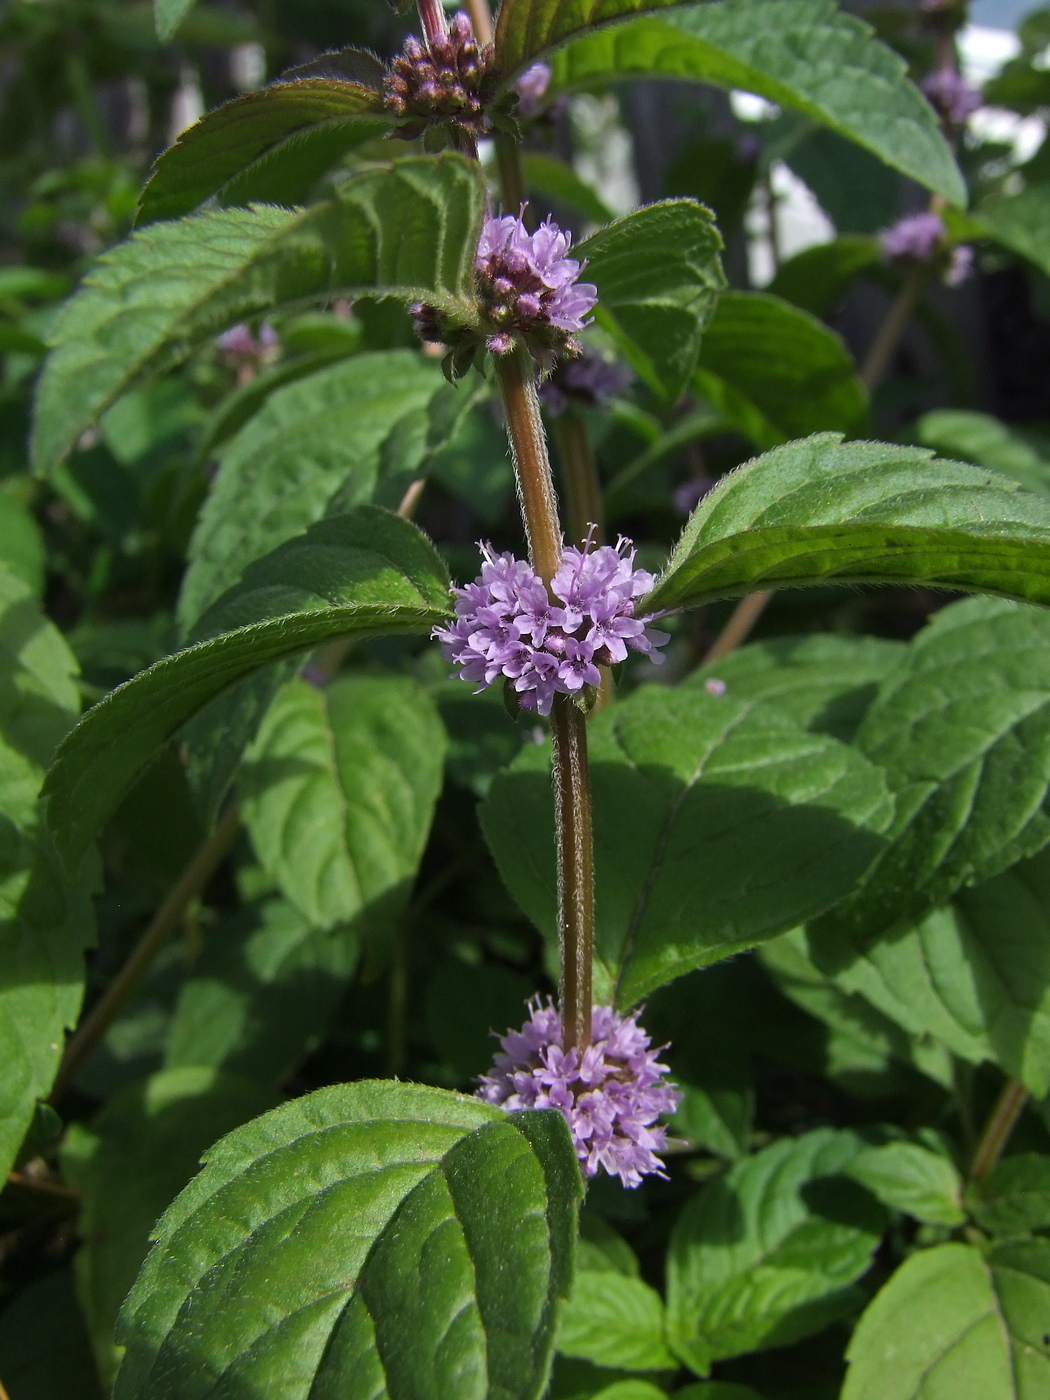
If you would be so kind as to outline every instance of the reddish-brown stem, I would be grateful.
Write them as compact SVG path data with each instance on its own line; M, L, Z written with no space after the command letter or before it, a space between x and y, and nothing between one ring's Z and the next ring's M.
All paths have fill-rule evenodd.
M560 1000L563 1031L563 1049L585 1049L591 1042L592 972L594 912L593 907L593 866L590 788L585 717L570 696L556 695L551 713L555 807L558 854L558 912L561 977Z
M915 310L930 272L924 265L917 265L906 276L885 318L879 328L860 373L859 378L869 394L873 393L887 370L901 338Z
M555 420L555 430L562 470L562 479L565 487L568 534L573 543L581 545L594 526L593 541L600 546L605 540L601 489L596 463L582 412L571 403Z
M748 636L772 597L772 591L760 591L747 595L739 601L723 628L703 659L705 665L721 658L742 644Z
M1009 1081L1002 1091L986 1123L972 1161L969 1173L970 1180L979 1183L988 1176L997 1163L1029 1097L1029 1091L1019 1081Z
M440 0L417 0L418 11L428 45L432 45L436 39L445 37L448 31L443 8Z
M555 494L536 390L534 362L524 346L519 345L510 353L496 359L498 373L531 563L545 585L549 585L561 562L563 544Z

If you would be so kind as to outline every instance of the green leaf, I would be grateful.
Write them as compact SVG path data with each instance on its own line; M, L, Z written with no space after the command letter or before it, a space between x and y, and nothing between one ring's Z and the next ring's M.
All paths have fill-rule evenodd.
M693 200L669 200L638 209L579 243L576 254L587 261L586 275L599 289L598 321L615 337L627 359L655 391L671 400L678 397L695 366L702 336L725 281L719 256L722 244L711 213Z
M218 473L201 513L189 546L189 565L179 598L179 618L187 631L219 596L238 581L247 565L294 537L325 515L336 498L342 510L368 502L373 493L385 456L410 437L409 466L419 463L427 447L428 409L437 395L457 393L445 382L438 365L410 350L361 355L332 365L273 392L262 409L222 448Z
M157 34L162 43L167 43L173 38L182 21L193 7L197 0L153 0L154 21Z
M819 318L824 318L833 312L856 275L879 263L879 247L876 239L860 235L845 235L827 243L808 248L785 260L779 267L767 290ZM940 446L920 439L928 446Z
M664 1306L659 1294L641 1280L606 1270L595 1271L581 1268L577 1274L572 1293L562 1312L557 1344L560 1354L591 1361L606 1367L640 1371L676 1368L676 1360L664 1341Z
M504 0L498 15L495 39L495 61L509 85L513 75L551 48L598 27L676 3L681 0L575 0L570 7L551 0Z
M975 214L976 220L996 239L1012 251L1028 259L1046 274L1050 275L1050 181L1032 185L1019 194L980 205Z
M347 151L380 132L389 124L378 115L382 113L382 95L363 83L312 78L276 84L239 97L210 112L181 134L177 142L160 156L140 198L136 222L139 226L188 214L216 194L222 204L245 204L256 201L290 204L304 200L315 180ZM380 82L383 68L376 61Z
M853 1134L823 1128L794 1139L785 1139L734 1165L726 1175L711 1182L686 1206L673 1231L668 1256L668 1338L675 1353L698 1374L706 1376L713 1361L787 1343L821 1329L857 1304L858 1292L849 1286L866 1270L883 1231L880 1210L858 1186L840 1176L859 1151L860 1142Z
M447 574L429 541L411 524L373 507L360 507L349 514L324 520L247 569L242 584L224 597L201 622L197 633L207 637L148 668L95 706L62 745L47 780L48 821L69 854L81 850L115 808L140 771L177 730L212 698L255 670L340 636L358 637L426 632L448 614Z
M208 1066L240 1074L267 1085L280 1085L326 1037L358 960L358 940L352 929L317 929L284 899L270 898L260 906L238 910L207 933L201 953L181 986L168 1032L165 1059L166 1067Z
M904 643L877 638L820 633L807 636L779 638L744 646L692 672L682 684L705 687L712 681L722 683L729 699L760 700L774 708L777 714L807 729L850 742L876 694L880 682L895 667L905 649Z
M849 1366L841 1400L920 1400L940 1394L959 1400L1039 1400L1050 1383L1050 1348L1045 1322L1050 1311L1050 1241L1035 1242L999 1245L986 1257L974 1246L954 1242L914 1253L895 1273L863 1314L847 1350Z
M756 704L685 689L674 691L653 686L602 712L590 725L597 899L595 962L596 997L627 1007L661 984L781 932L807 916L801 911L829 906L848 892L876 854L890 812L880 775L844 744L798 729ZM523 909L553 943L556 931L553 811L546 749L530 744L494 783L480 812L483 828L504 880ZM754 850L763 851L762 879L755 879Z
M1050 504L1024 492L1008 479L968 465L937 460L922 449L877 443L842 443L838 434L828 433L772 450L723 478L696 509L644 609L670 609L765 588L836 582L893 582L1001 593L1035 602L1050 601Z
M15 576L26 584L34 596L39 597L43 593L46 564L43 534L35 519L28 510L9 494L0 494L0 560Z
M1050 460L1033 446L1022 432L1009 427L991 415L967 410L941 409L925 414L915 426L915 439L925 447L1010 476L1028 491L1050 498Z
M413 157L364 170L340 186L333 198L299 211L269 207L210 212L146 228L104 255L54 323L50 356L39 385L33 462L45 469L69 450L83 430L128 389L177 363L230 324L278 306L292 306L339 296L379 295L431 302L467 323L473 318L473 263L485 193L478 168L455 153L434 157Z
M75 1291L71 1268L67 1266L42 1275L20 1291L0 1315L0 1376L11 1400L102 1400L102 1393L95 1371L91 1349Z
M474 1099L420 1086L366 1081L318 1090L232 1133L207 1154L205 1169L179 1197L157 1227L157 1242L123 1310L119 1336L128 1348L114 1390L118 1400L202 1400L219 1386L265 1399L288 1396L290 1385L323 1396L484 1400L485 1396L538 1397L546 1386L558 1299L569 1291L581 1179L565 1121L556 1111L510 1115Z
M318 928L357 921L370 933L384 930L402 913L426 843L443 776L446 735L432 700L418 684L404 676L350 676L321 689L301 679L288 683L277 695L245 760L240 785L243 813L258 858L289 900Z
M967 1201L979 1225L994 1235L1019 1236L1050 1228L1050 1157L1036 1153L1023 1153L1002 1159L983 1181L970 1187Z
M994 599L969 599L942 610L914 640L884 684L856 734L856 747L883 770L898 802L890 843L852 900L827 918L827 928L846 934L857 948L900 921L917 919L946 902L960 887L988 879L1050 842L1050 616L1045 611Z
M641 19L580 38L552 57L552 92L637 76L692 80L748 91L814 119L872 152L878 158L961 207L967 201L963 181L930 107L907 78L904 60L874 36L869 26L828 0L793 0L789 9L779 0L726 0L716 5L697 4L657 19Z
M564 161L552 155L536 152L524 152L521 157L522 172L527 192L566 206L593 223L604 224L611 223L615 217L598 194Z
M61 1155L65 1179L84 1196L79 1226L82 1243L75 1260L78 1292L93 1341L100 1374L110 1386L121 1354L113 1343L113 1328L120 1308L148 1252L151 1232L159 1217L195 1173L202 1153L224 1134L272 1106L275 1097L252 1084L202 1068L164 1070L111 1099L89 1125L71 1124Z
M700 1382L689 1385L675 1392L675 1400L764 1400L759 1394L749 1386L722 1381Z
M887 1206L906 1213L923 1222L954 1226L962 1223L966 1217L961 1205L962 1183L958 1170L948 1158L916 1143L898 1141L863 1150L846 1169L846 1174L866 1187Z
M851 436L863 432L867 422L866 394L858 379L853 361L841 338L813 316L768 293L728 292L722 294L703 338L694 385L728 422L763 449L824 429L838 429Z

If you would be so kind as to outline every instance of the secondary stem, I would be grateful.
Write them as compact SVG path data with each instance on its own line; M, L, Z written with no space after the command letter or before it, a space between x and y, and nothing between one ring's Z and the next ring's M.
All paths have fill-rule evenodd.
M1004 1087L986 1123L972 1161L969 1173L970 1180L979 1183L988 1176L997 1163L1029 1097L1029 1091L1019 1081L1009 1081Z
M746 639L772 597L772 589L748 594L739 601L716 639L703 659L703 665L718 660L742 644Z
M593 875L590 792L585 718L569 696L557 694L551 711L558 881L558 921L562 975L560 998L564 1048L586 1049L591 1040L593 916ZM536 394L534 365L526 350L521 346L513 353L496 359L532 566L548 587L562 559L563 543L547 448Z
M585 541L591 526L595 527L594 542L599 545L605 542L602 498L596 463L582 412L571 403L555 420L555 432L562 469L562 478L565 486L568 533L573 542L579 545Z
M178 924L190 903L201 891L232 847L240 827L240 815L236 804L231 804L211 834L198 849L156 913L122 968L68 1042L49 1098L49 1102L57 1102L87 1057L101 1041L112 1023L138 986L159 952Z
M884 375L900 340L913 314L929 276L929 271L924 265L918 265L907 274L889 310L878 331L859 375L861 382L870 394L874 392Z

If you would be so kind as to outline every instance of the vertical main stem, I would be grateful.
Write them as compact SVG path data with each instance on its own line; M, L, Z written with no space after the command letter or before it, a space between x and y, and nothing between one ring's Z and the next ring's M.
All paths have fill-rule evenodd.
M558 921L562 972L560 998L564 1049L586 1049L591 1039L593 916L593 875L590 791L585 717L569 696L557 694L551 711L558 881ZM561 563L563 544L549 460L535 385L535 369L526 349L520 345L513 353L496 359L532 566L547 587Z
M553 744L553 767L558 857L558 916L561 969L560 999L564 1049L585 1049L591 1042L593 927L593 863L589 770L585 717L570 696L556 694L551 713Z

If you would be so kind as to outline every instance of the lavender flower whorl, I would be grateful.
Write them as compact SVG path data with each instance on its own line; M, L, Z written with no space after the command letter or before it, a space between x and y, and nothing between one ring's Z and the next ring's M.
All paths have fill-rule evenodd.
M530 1004L530 1017L520 1031L510 1031L501 1040L491 1073L481 1077L478 1096L511 1112L552 1107L561 1111L569 1126L583 1174L592 1178L600 1168L619 1177L625 1187L636 1188L645 1174L665 1175L657 1152L666 1148L666 1131L655 1124L659 1116L673 1112L683 1096L666 1079L667 1067L658 1061L659 1050L650 1049L650 1038L637 1023L637 1014L622 1016L611 1005L592 1008L592 1044L584 1051L561 1049L561 1016L549 1001L544 1005L537 996Z

